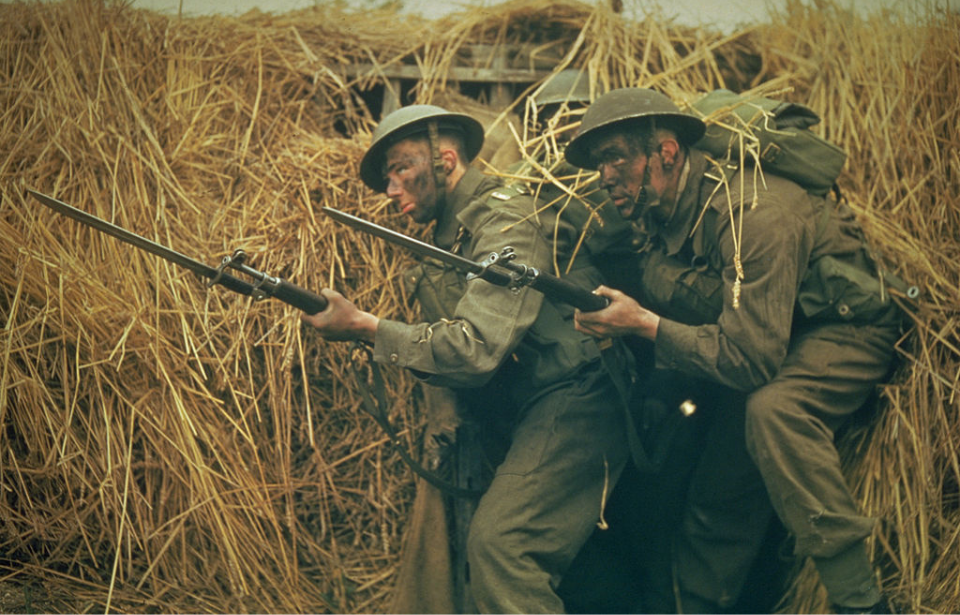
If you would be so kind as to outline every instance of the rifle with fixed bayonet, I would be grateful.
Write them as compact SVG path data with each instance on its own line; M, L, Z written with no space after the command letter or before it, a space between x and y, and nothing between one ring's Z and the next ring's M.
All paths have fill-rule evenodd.
M530 266L516 262L516 254L511 247L505 247L499 252L491 252L482 262L476 262L363 219L330 207L323 207L322 211L334 220L403 247L420 255L433 258L465 272L468 280L479 278L496 285L513 289L530 286L552 300L571 305L584 311L595 311L608 306L609 300L568 281Z

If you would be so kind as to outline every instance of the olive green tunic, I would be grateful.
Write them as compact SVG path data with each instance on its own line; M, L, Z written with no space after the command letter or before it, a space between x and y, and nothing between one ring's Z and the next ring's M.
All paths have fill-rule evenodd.
M597 341L573 329L573 307L545 300L541 293L529 288L510 290L479 279L466 280L464 274L428 261L407 274L407 281L431 322L412 324L381 320L375 339L374 359L409 369L429 384L484 393L497 383L507 390L511 409L509 447L473 516L467 545L472 594L481 612L563 612L563 605L554 591L562 575L601 517L604 494L613 487L628 456L621 399L603 363ZM505 188L472 168L458 183L435 230L435 244L477 262L510 245L521 263L554 273L554 263L569 254L580 233L551 208L534 216L533 199L516 188ZM475 420L502 415L505 409L492 399L473 399ZM593 289L600 281L595 268L580 265L567 278Z
M688 609L725 607L735 602L767 525L769 501L796 540L796 555L813 557L833 602L854 606L871 605L879 597L862 542L871 532L875 521L861 514L844 480L833 440L834 431L864 403L889 370L899 326L897 310L882 291L856 222L848 210L834 201L812 196L790 181L769 175L755 183L752 170L731 177L726 185L715 180L701 152L691 149L685 183L674 212L654 212L646 222L650 233L640 291L641 303L662 316L655 345L657 367L679 370L743 393L744 406L724 409L693 475L675 556L677 578ZM704 222L696 223L705 207Z

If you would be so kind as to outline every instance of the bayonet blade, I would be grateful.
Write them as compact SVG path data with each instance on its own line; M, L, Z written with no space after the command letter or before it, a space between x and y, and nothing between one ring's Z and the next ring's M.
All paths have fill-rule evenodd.
M202 277L215 280L220 284L235 292L251 296L254 285L234 277L155 242L67 204L57 199L28 188L28 192L44 205L60 214L78 221L97 230L192 271Z
M432 245L379 225L336 209L324 206L322 211L335 220L346 225L360 230L406 248L422 256L430 257L455 267L467 273L480 274L484 269L480 264Z

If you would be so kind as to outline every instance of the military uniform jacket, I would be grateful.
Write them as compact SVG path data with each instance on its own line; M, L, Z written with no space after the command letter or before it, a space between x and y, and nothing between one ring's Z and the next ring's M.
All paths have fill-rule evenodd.
M882 292L860 230L850 210L830 199L813 196L791 181L768 174L755 178L752 169L734 175L723 184L698 149L689 151L685 183L674 211L661 215L661 221L647 220L647 227L658 230L651 236L643 259L641 303L661 316L655 347L657 366L676 369L743 391L754 390L770 380L781 368L794 327L841 322L866 323L889 322L897 309ZM739 243L740 266L734 258Z
M572 325L573 307L546 301L541 293L528 287L514 290L498 286L480 279L466 280L464 274L429 260L407 273L405 281L431 322L411 324L381 319L375 338L374 360L410 369L430 385L460 388L484 386L507 361L516 365L523 386L533 392L572 375L586 363L600 357L595 339L577 332ZM434 244L478 262L508 246L514 248L518 262L553 273L556 254L569 254L579 231L561 220L552 209L535 216L532 198L515 188L503 188L499 181L470 168L447 197L447 205L434 233ZM592 267L582 267L569 276L587 288L593 288L601 281Z

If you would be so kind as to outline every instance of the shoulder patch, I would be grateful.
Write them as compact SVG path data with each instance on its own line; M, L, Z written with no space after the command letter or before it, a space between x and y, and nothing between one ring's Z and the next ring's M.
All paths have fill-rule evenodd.
M526 194L528 193L528 189L523 183L515 183L493 191L491 194L492 197L502 201L506 201L516 196Z

